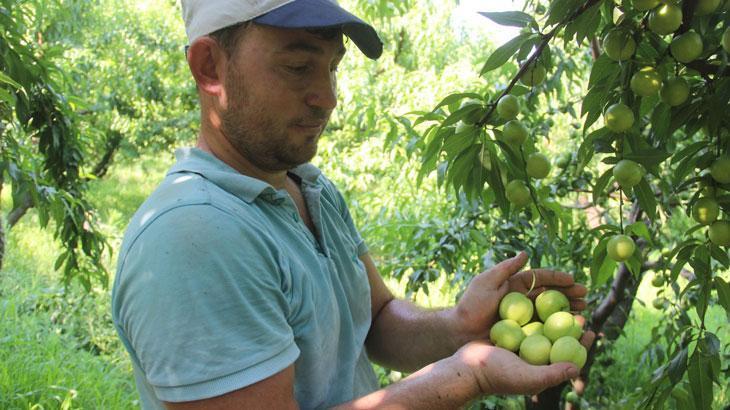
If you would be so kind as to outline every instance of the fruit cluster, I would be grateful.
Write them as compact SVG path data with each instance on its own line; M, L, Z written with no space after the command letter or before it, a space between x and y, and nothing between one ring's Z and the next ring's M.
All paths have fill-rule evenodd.
M547 290L537 297L534 304L527 296L518 292L512 292L506 295L500 302L499 309L500 321L493 325L490 331L490 339L497 346L515 352L519 352L519 356L528 363L535 365L545 365L550 363L567 362L573 362L579 369L584 366L587 356L587 352L584 346L580 344L579 340L583 333L581 325L569 311L570 303L564 294L556 290Z
M730 54L730 27L725 28L718 48L711 41L708 45L702 35L693 29L697 24L681 28L685 19L682 6L675 2L655 0L632 0L633 9L643 14L647 25L637 25L630 19L618 19L616 26L607 32L602 41L603 52L613 61L638 63L639 68L631 74L628 86L635 97L642 98L658 96L661 101L670 107L679 107L691 100L693 91L689 80L694 74L692 62L720 53L719 47ZM703 178L706 189L692 205L692 216L699 224L707 226L709 241L718 246L730 246L730 221L720 219L721 210L714 191L730 183L730 155L722 154L717 156L711 164L708 175ZM668 72L667 67L655 66L657 61L650 61L636 56L640 39L645 36L644 27L660 38L671 35L667 51L672 57L670 66L675 76L664 77L661 72ZM630 133L636 121L635 112L626 104L619 102L609 106L604 113L604 122L607 129L616 134ZM623 191L628 191L641 182L647 172L641 164L629 159L620 159L613 167L613 177ZM630 237L617 234L608 245L608 255L619 263L625 261L633 254L634 244ZM720 11L721 0L699 0L693 8L693 21ZM694 87L697 92L704 92L705 87ZM730 8L730 2L726 2L725 9Z
M497 103L496 110L500 118L507 120L502 129L502 140L519 151L521 147L527 140L529 136L529 130L522 122L516 119L520 112L520 100L513 95L507 94L500 98ZM525 181L517 179L507 182L505 189L505 195L508 201L517 208L522 208L530 204L532 200L529 188ZM535 152L528 155L525 159L525 171L528 177L535 179L545 179L551 171L551 163L547 156L539 152ZM530 86L538 85L545 80L546 72L543 66L530 66L521 77L521 83Z

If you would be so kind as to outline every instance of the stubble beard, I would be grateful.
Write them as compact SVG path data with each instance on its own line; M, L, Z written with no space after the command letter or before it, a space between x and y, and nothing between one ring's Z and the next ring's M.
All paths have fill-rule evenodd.
M272 112L264 106L253 101L247 89L243 75L234 68L229 66L227 77L231 82L225 87L228 98L228 108L221 113L221 131L231 144L241 155L258 168L270 172L288 170L310 161L316 154L317 146L321 131L315 135L308 136L301 144L289 138L286 120L278 122L272 117ZM327 118L323 112L315 112L307 118ZM292 124L299 122L304 119L295 119Z

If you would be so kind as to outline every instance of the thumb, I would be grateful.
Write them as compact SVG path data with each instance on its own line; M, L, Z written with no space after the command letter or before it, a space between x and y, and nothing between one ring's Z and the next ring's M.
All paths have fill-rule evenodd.
M570 363L556 363L548 366L535 366L535 368L539 370L533 372L529 382L531 391L539 392L548 388L578 377L580 372L574 364Z
M492 288L496 289L506 282L508 278L519 271L527 263L527 254L523 251L514 257L503 261L493 267L484 273L486 277L486 282L491 285Z

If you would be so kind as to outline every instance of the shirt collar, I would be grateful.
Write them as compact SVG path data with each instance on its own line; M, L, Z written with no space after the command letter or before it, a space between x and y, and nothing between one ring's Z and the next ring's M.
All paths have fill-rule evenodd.
M266 182L240 173L210 153L194 147L178 148L175 153L177 161L169 171L167 175L184 172L190 172L200 175L226 191L248 203L252 202L260 196L270 202L278 201L284 196L284 190L278 191L272 186ZM303 184L314 185L321 174L321 170L309 163L292 168L289 172L299 177Z

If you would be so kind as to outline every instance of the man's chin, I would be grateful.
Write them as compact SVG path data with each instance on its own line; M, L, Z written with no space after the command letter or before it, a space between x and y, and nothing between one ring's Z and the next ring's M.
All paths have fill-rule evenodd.
M303 164L308 163L316 156L317 150L317 143L315 142L313 147L309 147L303 148L295 153L289 157L291 165L293 165L289 168L293 168Z

